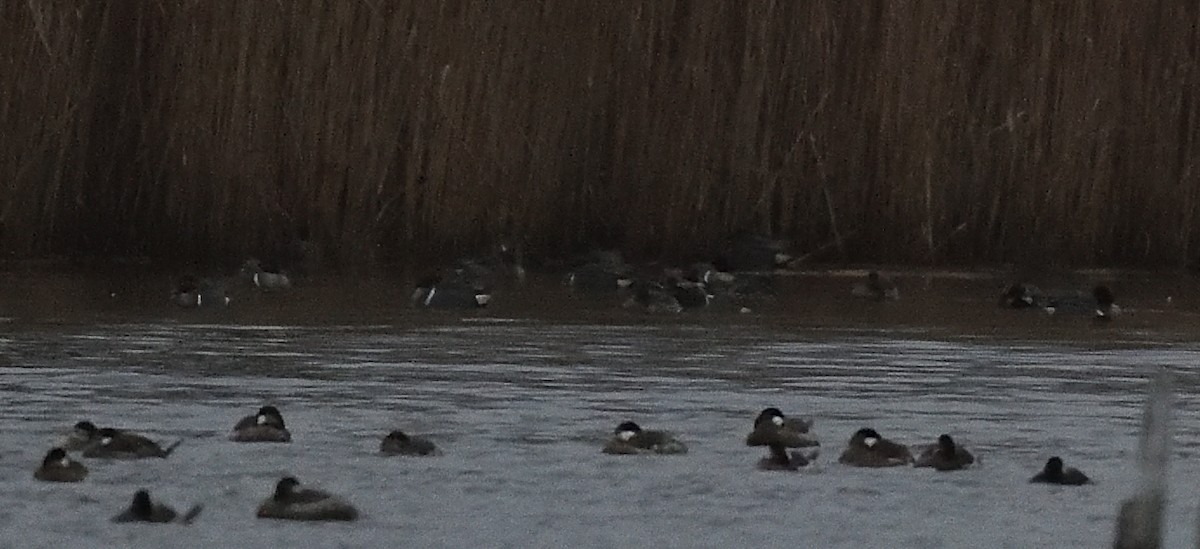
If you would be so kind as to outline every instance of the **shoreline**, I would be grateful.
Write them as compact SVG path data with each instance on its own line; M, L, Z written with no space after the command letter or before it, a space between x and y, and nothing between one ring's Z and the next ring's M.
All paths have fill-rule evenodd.
M999 294L1014 279L1001 270L950 270L882 269L901 286L900 300L878 303L852 297L850 287L867 270L837 267L777 272L775 299L753 306L750 313L715 307L672 314L655 314L621 308L621 298L590 299L573 296L557 274L533 273L525 285L498 288L489 307L477 310L439 311L414 308L409 301L413 283L410 275L379 273L363 277L326 275L299 279L293 289L280 292L264 293L244 283L230 289L231 304L223 310L183 310L167 301L175 277L158 269L120 268L83 273L27 266L23 270L0 270L4 283L0 291L0 330L26 327L157 322L255 326L389 326L397 329L512 322L700 327L719 330L723 326L798 333L906 330L936 337L1022 341L1080 342L1088 345L1190 342L1200 340L1200 279L1183 273L1118 270L1075 271L1057 276L1057 287L1087 288L1091 282L1110 283L1124 312L1111 322L1098 325L1087 317L1004 309L998 306Z

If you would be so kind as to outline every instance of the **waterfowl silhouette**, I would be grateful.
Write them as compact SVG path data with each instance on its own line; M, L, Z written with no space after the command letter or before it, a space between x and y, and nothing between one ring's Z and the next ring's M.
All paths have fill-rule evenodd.
M937 443L924 447L914 462L914 467L930 467L940 471L952 471L966 468L975 463L974 456L964 448L958 445L949 434L941 434Z
M1046 296L1035 286L1021 282L1012 284L1001 294L1000 303L1002 307L1014 309L1040 309L1045 307L1046 303Z
M662 284L656 281L638 279L630 287L631 296L623 304L623 308L639 308L651 313L680 313L683 308L672 292L667 290Z
M787 448L781 443L768 444L769 454L759 460L757 466L760 470L773 471L796 471L811 464L818 456L818 450L814 449L806 454L799 451L788 452Z
M643 430L637 423L630 421L625 421L617 426L612 437L602 449L602 453L613 454L683 454L687 452L687 447L682 443L666 432Z
M628 287L633 283L633 279L630 275L630 268L618 258L613 259L592 261L581 265L570 271L565 278L565 282L574 293L597 295L611 294Z
M148 492L143 489L136 492L129 507L121 513L115 516L111 520L118 523L135 522L167 523L176 522L183 524L190 524L200 513L204 509L202 505L193 506L188 512L180 517L171 507L164 504L152 502Z
M78 451L84 449L99 439L99 430L91 421L80 421L75 424L71 432L60 442L59 446L65 450L70 451Z
M793 258L785 252L783 242L772 240L764 236L755 234L744 234L735 238L727 250L715 263L724 270L736 272L747 271L770 271L786 265Z
M442 454L434 443L422 437L409 435L399 430L394 430L384 437L380 446L380 453L387 455L428 456L434 456Z
M852 295L869 299L876 301L893 300L899 299L899 289L891 279L875 271L868 272L866 281L855 284L852 289Z
M819 442L815 438L808 436L812 423L798 418L786 417L778 408L768 407L760 412L753 423L753 429L746 439L746 445L751 446L764 446L779 445L789 448L819 446Z
M247 416L238 421L229 437L230 441L239 442L291 442L291 436L285 425L282 415L275 406L268 405L261 407L256 414Z
M171 294L171 302L181 307L188 308L211 307L223 307L229 305L230 299L226 293L223 283L205 279L198 279L193 276L185 276L179 280Z
M411 298L412 303L418 307L438 309L462 309L486 307L491 299L491 293L481 287L458 280L444 280L438 275L425 278L418 282Z
M166 458L182 443L182 439L177 441L166 448L161 448L158 444L143 436L111 428L103 428L98 431L97 438L83 450L82 456L91 458L116 459Z
M34 478L41 481L54 482L81 482L87 475L89 470L81 463L70 459L63 448L55 447L48 452L40 465L33 474Z
M1075 486L1087 484L1091 482L1089 477L1077 469L1073 468L1064 468L1064 463L1062 459L1056 455L1048 459L1042 471L1030 479L1030 483L1043 483Z
M1092 295L1096 302L1096 307L1093 315L1096 320L1103 321L1109 321L1120 312L1120 307L1115 304L1115 299L1111 290L1107 286L1099 285L1093 288Z
M278 481L273 495L262 502L255 513L260 518L307 521L354 521L359 513L351 504L343 499L320 490L300 488L299 482L293 477L285 477Z
M246 260L241 269L241 275L256 287L266 291L283 290L291 288L292 284L291 278L286 274L278 270L268 270L263 268L261 262L257 259L251 258Z
M912 464L913 460L911 453L907 447L883 438L878 432L870 428L864 428L857 431L850 440L847 447L841 455L838 461L843 464L862 467L886 467Z

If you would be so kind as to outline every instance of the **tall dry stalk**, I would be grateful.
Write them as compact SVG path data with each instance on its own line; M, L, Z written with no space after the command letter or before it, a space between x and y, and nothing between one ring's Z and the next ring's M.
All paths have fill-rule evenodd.
M753 231L790 239L801 252L840 241L833 259L868 261L994 262L1054 259L1073 264L1179 265L1193 259L1197 235L1200 81L1200 6L1181 0L1141 3L867 1L743 2L536 0L509 5L477 0L375 2L328 0L210 2L18 0L0 6L0 229L0 248L15 256L67 253L144 254L182 261L274 253L307 239L336 262L354 263L414 254L433 256L469 251L499 237L526 239L532 249L554 254L593 244L620 246L638 255L704 256L736 232Z

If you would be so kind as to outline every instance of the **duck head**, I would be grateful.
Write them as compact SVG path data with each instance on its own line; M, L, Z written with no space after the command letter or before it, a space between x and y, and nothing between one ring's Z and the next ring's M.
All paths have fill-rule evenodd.
M298 479L289 476L279 480L274 491L273 498L276 501L284 501L289 499L299 485Z
M784 425L785 416L778 408L772 407L768 407L763 410L756 418L754 422L755 429L768 421L775 426L780 427Z
M47 467L54 466L67 466L69 463L65 450L56 446L48 452L44 458L43 462L43 466Z
M623 441L628 441L642 431L641 427L633 421L625 421L618 425L614 431L614 435L619 439Z

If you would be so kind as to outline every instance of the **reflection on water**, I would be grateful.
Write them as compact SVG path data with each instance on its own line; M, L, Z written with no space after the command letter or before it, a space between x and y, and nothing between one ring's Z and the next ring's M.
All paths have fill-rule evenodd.
M0 417L6 427L0 452L0 541L11 546L380 546L448 547L659 546L688 547L1095 547L1109 544L1117 502L1133 490L1138 421L1152 364L1176 368L1176 442L1171 470L1168 546L1187 547L1194 525L1200 406L1193 367L1200 347L1175 344L1078 348L1057 344L1008 345L976 340L940 341L920 333L793 331L747 326L565 326L522 321L454 323L439 327L347 326L317 327L150 324L26 329L0 336L7 365L0 367ZM32 469L55 439L80 419L130 428L166 442L186 440L170 459L124 463L87 462L93 473L82 485L54 486L32 481ZM849 434L867 424L904 443L928 443L946 431L982 458L982 467L943 475L920 469L860 470L833 462ZM760 451L741 444L753 416L767 404L815 417L824 452L816 469L795 476L754 470ZM280 524L253 519L253 508L284 472L350 497L364 515L353 525ZM676 432L692 449L686 456L648 458L601 455L598 449L610 428L625 418ZM107 522L142 485L177 507L206 503L205 513L190 528L116 525ZM266 401L281 407L296 441L290 445L238 445L224 439L234 422ZM383 458L374 454L381 436L394 428L430 435L447 453L432 459ZM1029 485L1024 482L1054 453L1098 479L1097 485L1077 489Z

